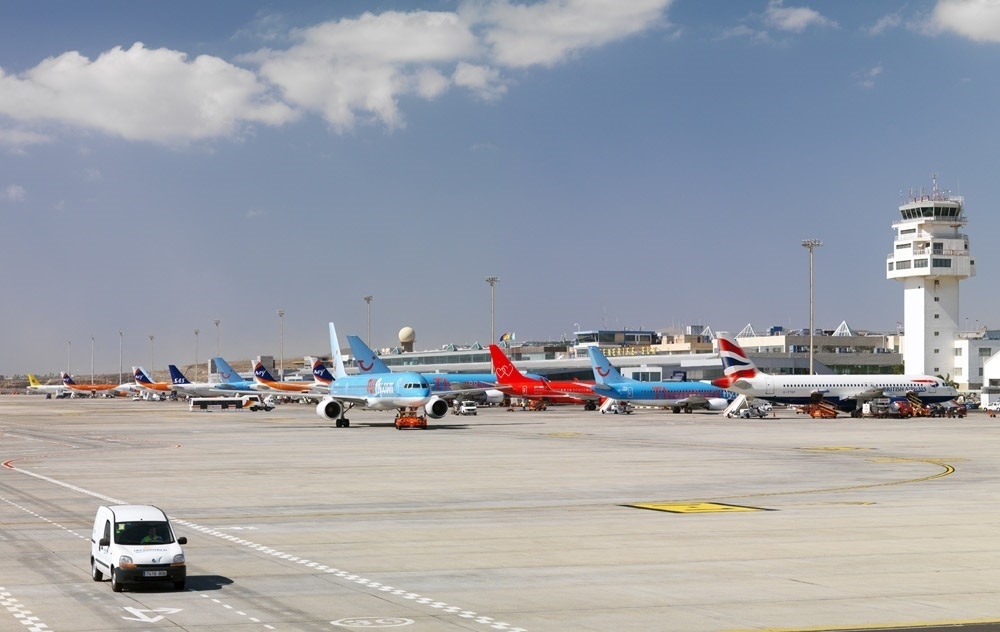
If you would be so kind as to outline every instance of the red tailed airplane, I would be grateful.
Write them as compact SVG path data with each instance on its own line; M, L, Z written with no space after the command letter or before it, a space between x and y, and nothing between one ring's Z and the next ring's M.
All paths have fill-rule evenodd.
M543 400L555 404L583 404L585 410L595 410L602 397L592 390L590 383L575 380L571 381L567 380L552 381L527 377L520 372L498 346L490 344L489 348L495 373L497 377L497 388L511 396L525 398L531 400Z

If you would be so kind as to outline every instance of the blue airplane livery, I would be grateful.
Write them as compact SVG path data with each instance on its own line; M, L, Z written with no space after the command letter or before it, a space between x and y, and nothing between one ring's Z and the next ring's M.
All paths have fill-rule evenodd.
M446 394L451 395L465 394L469 395L485 393L488 401L501 401L504 394L496 388L497 379L495 373L422 373L423 377L427 380L435 394L442 395ZM347 338L351 352L360 374L377 374L390 373L391 370L359 336L349 335Z
M316 412L322 418L335 421L336 427L349 427L349 420L343 415L354 406L374 410L398 410L397 422L401 416L420 417L422 412L431 419L439 419L448 413L448 403L431 392L430 384L420 373L406 372L352 375L347 375L334 323L330 322L329 327L333 365L334 380L328 387L329 392L317 405Z
M213 357L212 362L216 369L219 381L214 387L220 391L233 392L244 392L255 393L259 392L254 381L242 378L237 371L230 366L222 357Z
M674 413L689 412L694 408L722 411L728 404L736 395L705 382L673 381L645 382L625 377L613 367L597 346L589 346L588 350L596 384L591 387L595 392L613 400L628 402L635 405L670 408Z

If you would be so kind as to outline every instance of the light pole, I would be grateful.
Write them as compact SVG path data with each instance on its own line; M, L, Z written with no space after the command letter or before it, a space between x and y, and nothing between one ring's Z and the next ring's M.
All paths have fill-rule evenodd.
M216 328L216 333L217 351L216 355L221 357L220 348L220 341L219 326L222 320L216 319L213 321Z
M198 352L199 347L198 344L200 330L196 328L194 332L196 340L195 355L195 381L197 382L199 379L198 367L199 369Z
M152 374L155 373L154 352L154 335L149 335L150 344L151 350L150 375L150 379L155 380Z
M72 376L71 365L71 340L67 338L67 375Z
M278 309L277 314L279 318L279 380L284 380L283 365L283 317L286 311L282 309Z
M367 303L367 343L370 348L371 346L371 303L373 299L372 295L363 296L363 300Z
M119 330L120 343L119 354L119 384L123 384L123 330Z
M494 328L494 308L495 304L494 299L495 283L499 281L499 277L495 276L489 276L484 279L490 286L490 300L491 304L490 315L490 340L489 344L493 344L496 342L494 337L495 333Z
M94 344L95 338L92 334L90 338L91 340L91 384L95 384L94 357Z
M813 366L814 360L814 346L813 342L814 332L814 285L813 281L814 259L814 249L822 245L821 240L815 239L802 240L802 246L808 249L809 253L809 375L815 374Z

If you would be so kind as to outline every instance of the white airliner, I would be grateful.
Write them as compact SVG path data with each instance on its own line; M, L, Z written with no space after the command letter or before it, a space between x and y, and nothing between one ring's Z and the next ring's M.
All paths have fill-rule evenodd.
M724 377L713 380L712 384L720 388L729 389L750 397L776 402L800 405L827 401L842 411L857 414L859 402L882 397L906 397L913 393L925 404L947 402L958 396L955 388L947 385L939 378L927 375L914 376L881 374L855 375L771 375L760 372L734 339L718 336L720 358L724 369Z

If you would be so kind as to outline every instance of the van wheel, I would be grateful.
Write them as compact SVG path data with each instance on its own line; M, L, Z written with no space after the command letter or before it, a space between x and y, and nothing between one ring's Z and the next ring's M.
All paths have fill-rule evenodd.
M103 574L98 568L95 560L91 558L92 573L92 577L93 581L98 582L103 581Z
M122 584L117 580L117 575L113 566L110 569L110 573L111 587L114 592L122 592L123 588Z

